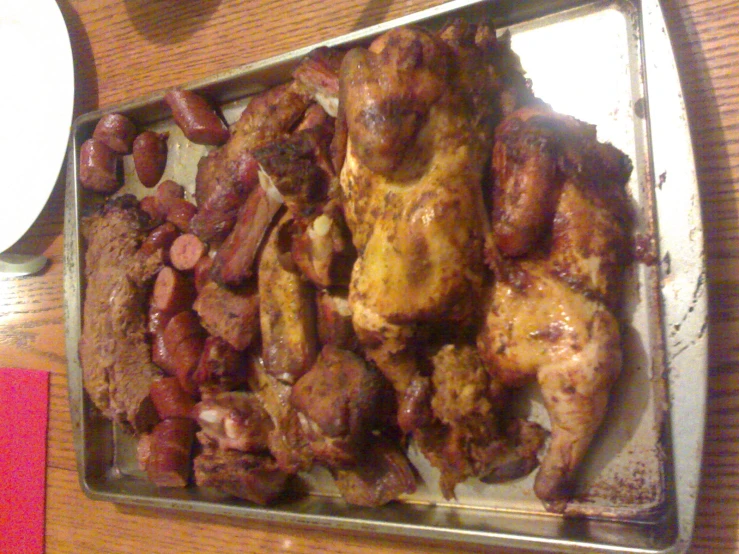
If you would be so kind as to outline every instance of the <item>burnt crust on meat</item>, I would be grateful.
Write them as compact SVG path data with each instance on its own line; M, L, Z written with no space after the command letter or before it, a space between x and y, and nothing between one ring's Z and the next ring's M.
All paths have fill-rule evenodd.
M86 287L83 308L83 323L79 349L85 389L95 405L105 417L112 419L137 434L148 431L158 419L149 396L149 386L162 372L151 362L151 352L146 336L148 297L154 277L162 265L162 250L148 256L138 251L146 235L149 219L138 207L135 197L127 195L112 200L83 222L82 231L86 243L85 272Z

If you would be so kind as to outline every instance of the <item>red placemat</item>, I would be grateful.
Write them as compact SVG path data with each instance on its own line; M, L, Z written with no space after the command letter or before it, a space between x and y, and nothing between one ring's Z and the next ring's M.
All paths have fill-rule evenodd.
M38 554L44 551L45 474L46 458L46 436L48 417L49 373L42 371L0 368L0 554Z

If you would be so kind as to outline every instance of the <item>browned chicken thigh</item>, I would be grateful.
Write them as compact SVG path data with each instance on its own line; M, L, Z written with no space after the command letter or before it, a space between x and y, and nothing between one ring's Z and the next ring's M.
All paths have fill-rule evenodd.
M535 482L535 492L553 512L563 510L570 496L573 478L605 413L610 389L619 374L622 360L620 330L616 316L625 268L630 260L631 216L625 187L632 169L629 159L612 146L596 142L594 127L541 108L518 111L501 125L492 163L497 175L493 224L500 255L492 254L496 278L483 328L478 338L478 349L489 370L506 385L518 385L536 376L550 417L552 437Z
M340 176L346 219L358 252L351 279L349 298L356 330L365 351L395 387L399 400L399 422L406 432L422 425L428 411L429 381L420 374L413 345L418 324L452 323L469 319L479 300L483 282L483 248L487 225L481 182L489 154L494 122L498 116L499 79L491 62L498 49L493 30L457 22L437 35L411 27L393 30L375 40L368 50L356 49L346 54L340 71L340 120L345 120L348 133L345 162Z

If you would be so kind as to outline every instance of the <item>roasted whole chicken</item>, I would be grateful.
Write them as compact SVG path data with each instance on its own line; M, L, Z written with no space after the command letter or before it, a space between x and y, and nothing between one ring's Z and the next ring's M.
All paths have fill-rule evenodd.
M485 321L478 337L478 350L489 371L506 385L517 386L535 377L540 386L551 421L551 441L535 481L535 493L554 511L561 511L570 497L574 476L605 414L609 392L620 371L622 359L620 330L616 312L621 296L625 267L630 263L632 218L625 186L631 172L631 161L614 147L597 141L594 127L541 107L521 109L508 117L498 129L492 164L496 176L493 215L494 242L490 259L497 279L490 293Z
M395 387L399 402L399 422L404 431L413 431L429 418L430 384L420 371L418 357L419 327L423 325L460 325L474 320L484 284L483 246L489 229L483 201L482 180L490 154L494 126L502 111L500 97L505 85L493 62L500 49L491 29L456 22L437 35L418 28L399 28L382 35L367 48L348 51L341 65L339 119L345 121L348 134L344 164L340 176L346 218L358 255L351 278L349 298L355 328L365 351Z

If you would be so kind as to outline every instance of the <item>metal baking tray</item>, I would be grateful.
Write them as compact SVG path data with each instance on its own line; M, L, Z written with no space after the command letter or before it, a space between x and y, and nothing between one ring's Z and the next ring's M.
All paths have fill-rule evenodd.
M295 64L316 46L359 45L393 27L412 23L437 28L453 17L494 20L500 32L507 31L537 94L557 110L597 125L599 139L611 142L629 155L636 166L629 187L638 211L638 233L657 239L658 263L636 265L630 273L624 312L625 367L612 395L609 412L580 474L577 495L564 516L547 513L532 493L532 477L501 485L468 482L457 487L457 502L443 501L433 469L411 447L411 456L425 482L414 495L382 508L368 509L346 505L328 478L319 470L303 477L310 494L264 509L208 489L159 490L144 479L135 461L135 441L99 415L84 391L77 349L81 328L81 307L84 288L79 223L101 200L81 189L77 180L79 148L104 113L117 112L129 115L142 127L170 131L169 158L165 176L193 188L196 162L207 150L186 140L170 118L161 93L81 116L74 122L68 158L65 224L65 288L69 394L81 488L92 499L258 519L484 545L499 545L555 552L685 552L692 534L704 428L707 372L707 317L702 224L689 130L674 59L658 0L559 0L493 1L459 0L186 85L217 100L230 122L236 119L251 95L288 79ZM529 416L546 424L548 420L534 389L525 401ZM144 193L127 157L123 192Z

